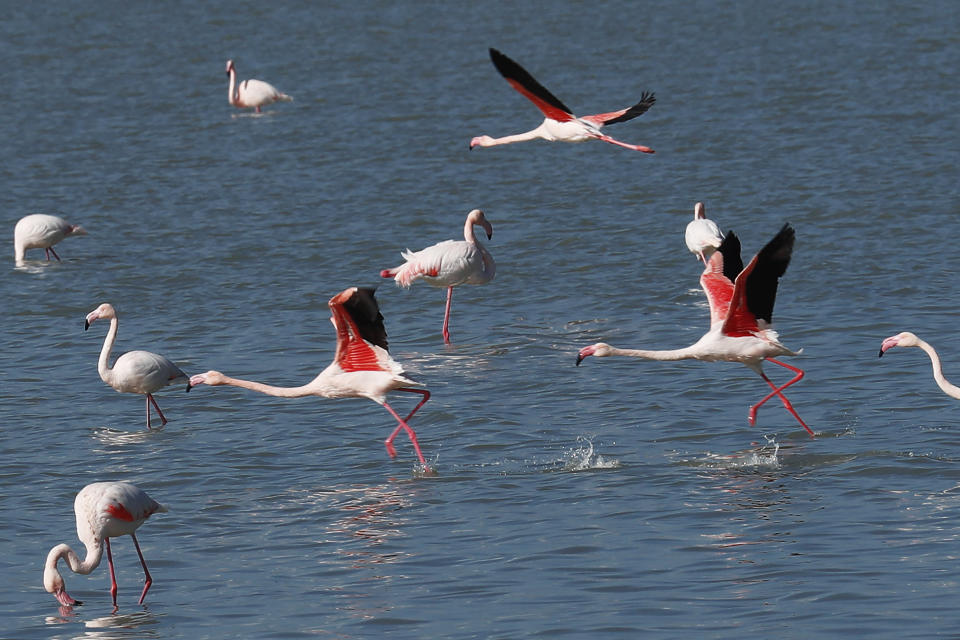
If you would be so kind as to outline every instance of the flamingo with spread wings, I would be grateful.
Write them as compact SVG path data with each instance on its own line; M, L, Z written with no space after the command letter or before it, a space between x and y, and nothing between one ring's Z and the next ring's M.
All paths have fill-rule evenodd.
M606 113L578 117L564 104L517 63L492 47L489 51L494 66L513 88L530 100L544 114L545 119L541 125L528 132L497 138L484 135L475 137L470 141L470 148L494 146L537 139L576 143L596 139L633 150L653 154L654 150L645 146L625 143L603 134L600 129L605 126L630 120L645 113L656 101L652 92L642 92L640 101L628 108Z
M753 369L773 390L750 408L748 416L751 425L755 425L757 409L776 394L786 408L812 437L813 432L799 416L783 393L785 389L803 378L805 372L773 357L800 355L779 342L777 333L771 328L773 310L779 279L785 272L791 258L795 237L794 229L787 223L744 268L740 255L740 241L731 230L708 261L700 279L709 302L711 314L711 328L699 341L689 347L672 350L640 350L616 348L604 343L597 343L579 350L577 366L588 356L624 356L666 361L689 359L740 362ZM773 383L762 370L764 360L786 368L797 374L780 387Z
M193 376L190 380L190 387L202 384L214 386L231 385L278 397L294 398L309 396L319 396L331 398L352 397L366 397L383 406L399 423L384 443L390 456L396 456L393 440L402 428L406 432L423 467L429 469L418 444L416 435L408 422L430 397L430 391L410 387L423 385L406 377L400 364L393 360L388 351L387 336L373 289L352 287L331 298L329 304L337 334L337 344L334 361L309 383L298 387L281 387L230 377L213 370ZM422 399L404 419L385 401L389 391L400 391L422 395Z

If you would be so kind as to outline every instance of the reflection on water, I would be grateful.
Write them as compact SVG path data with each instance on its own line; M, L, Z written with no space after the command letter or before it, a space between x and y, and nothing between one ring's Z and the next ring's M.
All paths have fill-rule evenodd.
M157 625L161 622L157 615L146 609L127 613L117 613L88 620L83 620L77 609L70 607L60 607L60 615L56 617L47 617L45 621L49 624L64 624L82 622L86 629L74 636L79 640L128 640L132 638L152 638L159 637Z

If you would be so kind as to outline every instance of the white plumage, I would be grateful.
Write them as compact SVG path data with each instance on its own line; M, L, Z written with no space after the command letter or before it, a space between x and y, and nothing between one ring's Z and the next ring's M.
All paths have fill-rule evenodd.
M226 72L230 79L228 89L228 104L241 108L255 108L257 113L261 113L261 107L278 101L293 101L292 97L276 89L272 84L256 79L248 79L237 84L235 65L232 60L228 60L226 66Z
M696 202L694 218L687 226L685 232L685 241L689 250L696 255L706 264L712 254L721 244L723 240L723 236L717 224L705 216L705 209L702 202Z
M59 261L59 257L53 249L53 246L68 236L88 234L80 225L71 224L61 217L45 214L31 214L20 219L15 227L14 239L16 264L21 265L24 260L26 250L36 248L44 248L48 261L51 254Z

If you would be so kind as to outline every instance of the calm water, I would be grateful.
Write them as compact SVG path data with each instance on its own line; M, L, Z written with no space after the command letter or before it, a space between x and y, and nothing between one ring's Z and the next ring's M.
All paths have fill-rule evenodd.
M5 8L0 30L7 100L0 124L7 268L0 278L0 528L0 638L582 638L957 637L960 476L957 403L935 389L926 357L916 349L876 356L882 338L909 328L935 344L953 375L960 378L960 340L955 331L958 213L960 11L948 1L871 6L812 2L783 11L767 3L561 3L496 9L491 5L344 3L340 6L157 2L139 6L31 2ZM395 357L435 394L412 423L438 476L419 477L410 444L400 435L396 461L381 446L393 423L384 409L364 400L278 399L229 388L168 389L157 395L170 424L147 433L142 397L115 393L97 378L96 363L106 326L83 331L83 315L108 300L121 315L118 349L154 349L193 373L209 369L285 385L305 383L330 362L335 341L325 301L349 285L378 285L378 269L398 264L400 251L459 236L467 210L482 207L493 224L497 280L455 293L451 348L441 342L443 292L420 284L406 291L384 282L378 293ZM807 375L788 395L819 437L811 440L774 401L761 409L757 428L747 425L746 409L766 391L762 381L740 365L575 359L578 348L601 339L624 347L674 348L695 342L709 324L696 261L685 249L682 233L697 200L753 254L789 219L799 239L776 309L777 329ZM88 482L123 479L136 483L171 508L147 522L138 535L155 580L144 606L135 605L143 576L129 539L116 541L120 610L112 615L105 565L90 576L65 575L69 591L87 604L62 613L40 584L44 555L59 541L77 547L72 498ZM539 124L538 112L499 77L486 56L489 45L507 52L581 114L625 107L649 89L658 95L652 110L610 134L657 149L652 157L607 145L526 144L467 152L471 136L517 134ZM91 233L57 246L64 263L13 269L12 228L30 212L60 213ZM262 77L296 98L254 118L227 106L224 63L235 58L241 78Z

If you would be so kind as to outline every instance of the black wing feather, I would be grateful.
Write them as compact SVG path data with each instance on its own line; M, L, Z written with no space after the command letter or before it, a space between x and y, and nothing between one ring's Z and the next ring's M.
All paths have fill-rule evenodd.
M384 324L384 320L375 297L375 288L357 288L356 292L343 305L353 320L362 338L366 341L388 351L387 335Z
M515 81L542 100L554 107L570 114L574 112L535 79L517 63L496 49L490 48L489 51L492 62L498 71L504 78Z
M723 258L723 274L732 283L736 281L736 277L741 273L744 267L741 256L741 245L739 239L731 229L726 235L717 251L720 252Z
M759 320L763 320L768 324L772 324L772 316L778 285L779 278L784 274L790 262L795 239L795 231L787 222L772 240L767 243L757 255L757 262L746 282L746 298L748 310Z
M639 116L646 112L656 102L655 95L651 92L643 92L640 101L631 107L622 115L604 122L604 125L608 125L627 121Z

